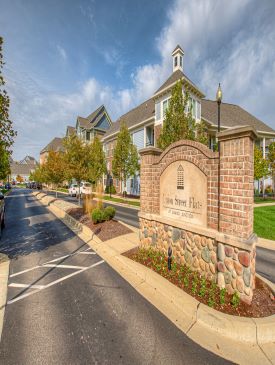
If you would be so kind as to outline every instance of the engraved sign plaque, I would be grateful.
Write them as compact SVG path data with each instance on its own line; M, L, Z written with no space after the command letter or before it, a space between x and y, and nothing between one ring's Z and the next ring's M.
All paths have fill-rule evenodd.
M161 175L160 182L160 215L172 218L178 221L182 221L205 226L207 225L207 178L203 172L196 166L190 162L186 161L177 161L168 166Z

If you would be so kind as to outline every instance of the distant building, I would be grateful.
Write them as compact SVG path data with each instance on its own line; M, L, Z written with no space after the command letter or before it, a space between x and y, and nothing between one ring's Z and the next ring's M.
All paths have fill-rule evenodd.
M82 140L88 143L92 142L96 135L101 139L110 128L113 124L111 119L104 105L102 105L86 117L78 116L76 122L76 126L67 126L66 131L66 137L70 136L76 133ZM49 151L62 151L63 146L62 142L64 138L55 137L48 145L41 150L40 155L40 164L44 163L48 155Z
M63 138L56 137L40 151L40 163L41 165L44 164L50 151L58 152L63 150Z
M30 174L33 172L38 165L38 163L34 158L30 156L26 156L23 160L19 161L16 161L12 160L10 165L11 169L11 173L9 178L11 182L13 181L17 181L18 176L20 176L21 177L23 182L28 182Z

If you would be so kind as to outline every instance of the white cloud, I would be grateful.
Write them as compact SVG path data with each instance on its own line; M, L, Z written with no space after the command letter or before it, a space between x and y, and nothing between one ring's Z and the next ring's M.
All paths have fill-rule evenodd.
M107 85L103 85L94 78L87 80L72 93L64 94L54 94L46 89L42 81L32 79L28 76L20 73L9 75L8 86L12 101L13 109L12 115L19 133L16 149L16 158L22 158L26 153L38 156L39 150L55 136L64 135L66 124L74 125L77 115L85 116L100 105L105 104L112 117L115 119L152 95L161 84L172 72L171 52L178 43L185 49L184 71L206 94L208 98L214 98L218 82L222 83L225 101L239 104L258 117L275 128L274 114L275 76L275 29L273 22L275 11L272 1L262 1L260 5L256 0L240 0L225 1L199 0L195 1L177 0L170 8L167 23L155 41L160 57L159 64L146 64L137 68L130 78L130 85L127 89L118 90ZM116 49L109 49L104 55L106 62L117 66L119 71L120 54ZM65 50L57 45L61 57L67 58Z
M67 54L64 48L59 45L56 46L57 50L57 51L60 57L65 61L67 60Z

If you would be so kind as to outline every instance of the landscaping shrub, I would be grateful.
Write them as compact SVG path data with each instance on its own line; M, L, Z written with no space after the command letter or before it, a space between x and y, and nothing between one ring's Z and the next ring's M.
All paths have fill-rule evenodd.
M104 210L104 216L105 220L112 220L110 219L114 218L116 211L116 209L115 208L111 206L107 206Z
M113 186L112 184L111 189L110 188L109 186L106 186L105 191L106 194L110 194L110 189L111 191L111 194L116 194L116 190L114 184Z
M103 210L99 209L100 208L96 208L92 211L91 216L92 220L94 224L96 224L102 222L104 219L104 214Z

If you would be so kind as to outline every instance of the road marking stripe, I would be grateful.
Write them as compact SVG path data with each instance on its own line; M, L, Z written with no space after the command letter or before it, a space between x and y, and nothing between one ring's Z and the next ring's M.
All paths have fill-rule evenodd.
M50 261L48 261L41 265L44 266L46 264L62 260L62 259L72 256L71 254L67 254L69 255L65 255L58 258L54 259Z
M33 267L29 269L24 270L10 275L10 279L12 277L14 277L21 274L31 271L37 268L39 268L42 266L36 266L34 267Z
M52 267L70 269L75 269L77 270L87 268L83 266L64 265L62 264L44 264L43 267Z
M89 255L93 255L97 254L94 252L82 251L78 253L81 254L85 254Z
M42 268L48 264L59 261L68 257L72 257L73 256L81 253L88 254L96 255L96 252L85 252L87 251L91 249L92 248L89 248L84 251L78 251L72 254L65 255L55 259L48 261L41 265L35 266L31 268L12 274L9 276L10 278L13 277L20 275L38 268ZM59 266L61 265L57 265L57 267Z
M42 289L46 286L42 285L38 285L26 284L16 283L12 283L7 286L12 287L24 288L28 288L33 289L31 288L38 289Z
M32 291L33 292L26 293L14 299L12 299L8 301L7 302L8 305L14 303L31 295L57 284L62 281L81 273L87 270L95 267L105 262L106 261L102 260L90 266L72 273L66 276L56 280L44 286L43 288Z

